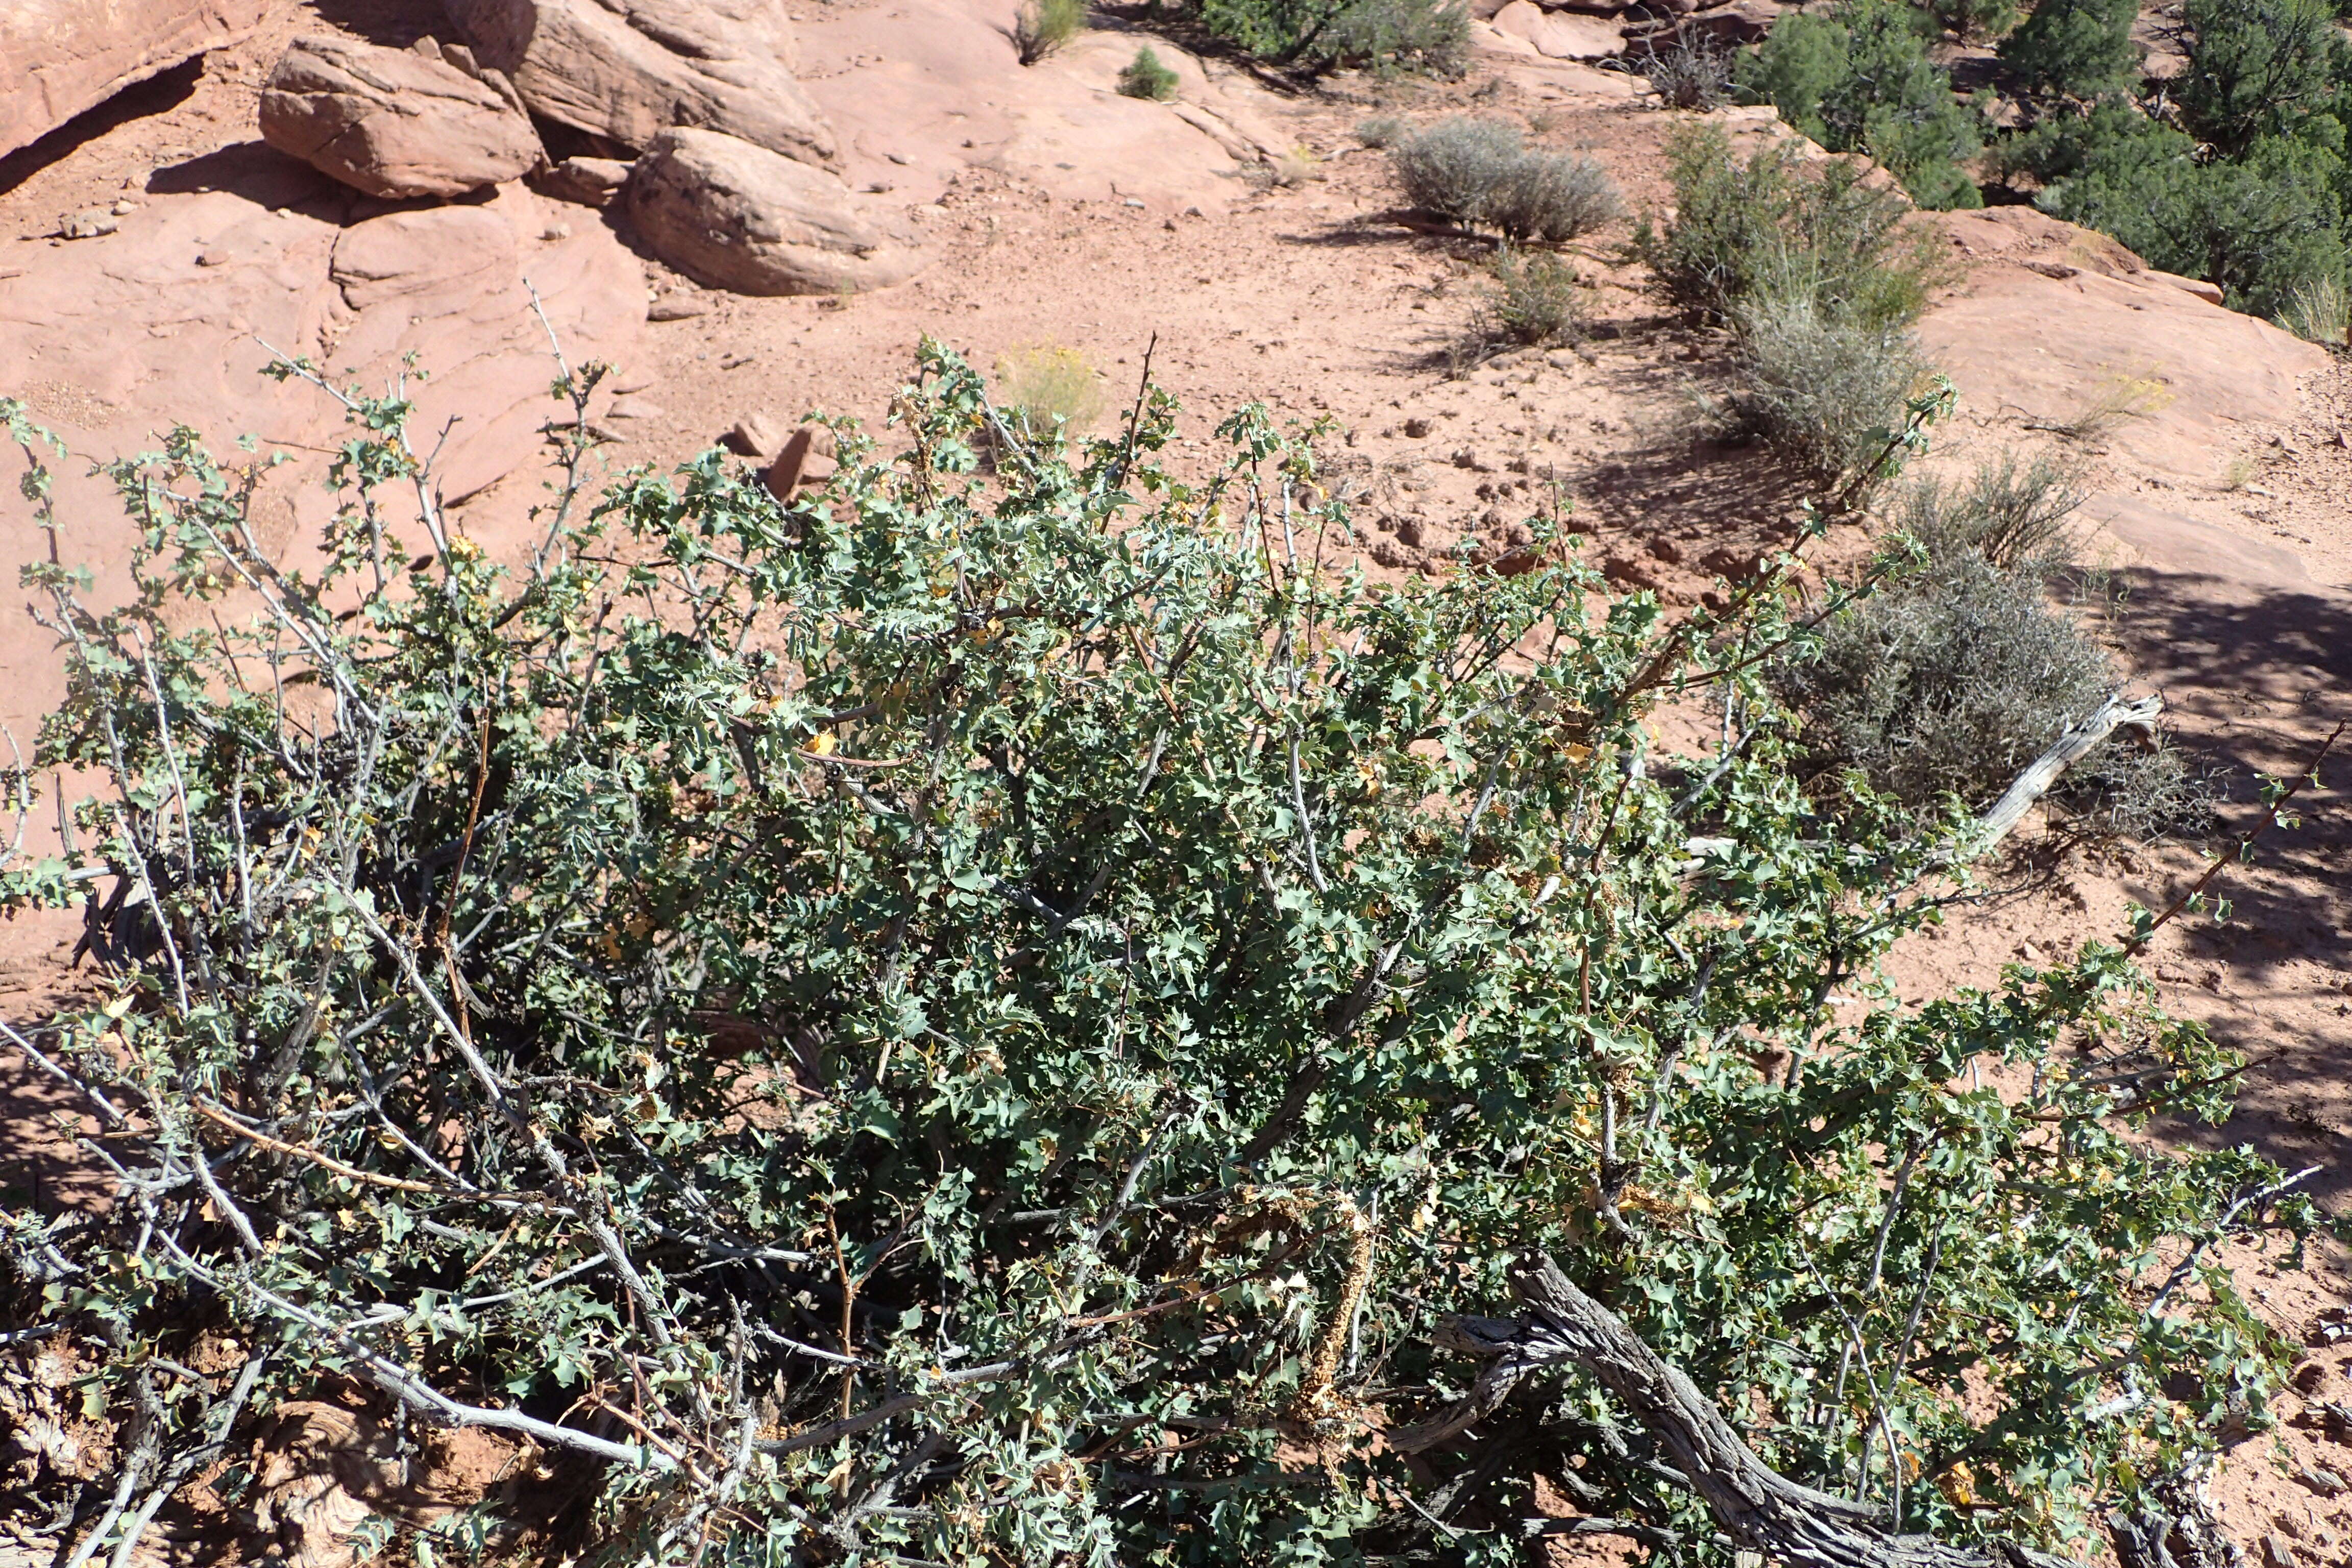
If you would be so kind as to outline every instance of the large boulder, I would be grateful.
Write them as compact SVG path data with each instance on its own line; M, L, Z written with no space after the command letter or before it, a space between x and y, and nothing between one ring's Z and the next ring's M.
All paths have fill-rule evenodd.
M929 259L915 247L886 232L861 212L840 178L739 139L711 131L677 128L658 134L635 163L623 202L638 237L661 259L706 285L753 295L821 294L888 287L912 275Z
M252 32L280 0L0 0L0 156L15 151L121 90L198 55L236 43Z
M782 0L444 0L448 16L469 40L480 63L509 76L533 111L557 122L605 137L633 150L646 148L662 131L684 125L721 132L783 156L828 168L838 166L835 132L793 77L798 52Z
M296 39L275 67L261 96L259 123L264 141L348 185L384 198L450 197L520 177L543 162L538 137L512 86L497 72L470 75L435 48L397 52L332 36Z

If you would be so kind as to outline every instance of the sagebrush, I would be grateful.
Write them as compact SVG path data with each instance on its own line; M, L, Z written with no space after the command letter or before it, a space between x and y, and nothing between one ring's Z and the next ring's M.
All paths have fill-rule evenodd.
M1455 115L1394 137L1387 143L1394 171L1411 205L1436 216L1466 226L1492 227L1511 242L1563 242L1583 236L1616 218L1622 207L1613 184L1597 163L1584 157L1528 147L1517 128L1491 119Z

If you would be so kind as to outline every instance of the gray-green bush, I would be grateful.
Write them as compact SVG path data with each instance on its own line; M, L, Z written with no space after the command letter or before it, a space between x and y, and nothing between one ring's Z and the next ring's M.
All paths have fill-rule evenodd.
M1392 587L1314 569L1348 526L1307 445L1252 405L1219 426L1228 457L1197 483L1158 467L1177 411L1155 392L1114 440L1010 445L981 477L988 388L928 344L887 458L849 426L829 486L787 507L723 454L559 498L538 551L506 571L442 513L404 401L357 396L324 552L294 572L257 543L251 485L185 428L111 469L141 538L131 595L100 605L68 568L33 570L73 679L15 794L61 779L65 855L0 863L5 907L86 910L90 988L15 1043L92 1119L109 1203L0 1208L0 1354L80 1357L77 1441L122 1434L101 1483L29 1458L0 1504L66 1561L133 1557L156 1506L281 1401L333 1394L391 1435L456 1424L549 1456L579 1521L546 1555L602 1564L925 1563L1250 1568L1517 1559L1550 1484L1648 1544L1760 1543L1754 1520L1711 1510L1602 1384L1567 1363L1496 1391L1451 1315L1507 1311L1517 1258L1554 1256L1786 1474L1958 1543L1937 1560L1990 1567L1967 1542L2060 1539L2262 1409L2285 1363L2207 1246L2309 1217L2251 1150L2146 1138L2152 1115L2225 1116L2237 1058L2160 1014L2116 942L1920 1005L1864 986L1853 1009L1823 1006L1919 921L1957 820L1864 798L1822 812L1748 652L1806 640L1786 564L1724 615L1678 622L1570 564ZM1722 684L1760 726L1688 794L1633 763L1659 702ZM372 1542L394 1562L466 1554L454 1530L386 1518ZM53 462L23 405L0 400L0 426ZM467 1522L501 1541L499 1498Z
M1864 170L1843 161L1814 167L1786 146L1762 148L1743 163L1733 157L1728 136L1717 125L1680 127L1667 139L1668 173L1675 196L1674 219L1662 230L1646 218L1636 228L1633 250L1647 266L1660 296L1696 321L1728 325L1738 306L1768 279L1781 282L1801 275L1825 310L1870 330L1910 325L1923 310L1939 263L1930 237L1909 224L1910 208L1897 195L1871 184Z
M1456 115L1396 137L1388 148L1398 180L1413 206L1459 224L1493 228L1512 242L1564 242L1593 231L1622 215L1622 201L1605 172L1591 159L1527 146L1517 129L1494 120Z
M1819 495L1833 493L1850 477L1864 474L1902 426L1907 403L1927 377L1927 369L1907 328L1892 324L1873 328L1826 306L1817 291L1799 279L1760 288L1734 310L1740 415Z
M1990 805L2066 727L2091 715L2120 685L2116 663L2048 593L2075 563L2066 524L2087 492L2079 471L2048 454L2006 455L1960 481L1914 484L1894 512L1899 550L1915 551L1920 564L1829 623L1815 658L1782 668L1779 690L1803 716L1816 767L1857 770L1873 787L1917 806L1954 795L1977 809ZM2150 838L2209 829L2215 796L2211 784L2176 751L2112 737L2061 778L2051 795L2086 834Z
M1675 219L1662 231L1646 219L1637 228L1632 250L1649 265L1654 289L1696 319L1733 330L1738 408L1747 425L1768 440L1814 494L1849 505L1866 500L1879 451L1905 427L1911 402L1931 378L1911 334L1937 265L1928 237L1908 226L1908 205L1847 163L1812 168L1788 147L1768 147L1740 163L1719 126L1679 129L1668 141L1669 170L1675 194Z

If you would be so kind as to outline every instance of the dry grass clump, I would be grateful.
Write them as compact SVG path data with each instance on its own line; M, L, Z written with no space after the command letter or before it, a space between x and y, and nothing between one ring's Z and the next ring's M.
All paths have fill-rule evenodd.
M2352 344L2352 293L2348 293L2344 280L2332 274L2325 274L2299 281L2289 293L2278 317L2278 324L2308 342L2338 348Z
M1965 484L1924 480L1911 488L1895 514L1898 532L1919 545L1931 562L1944 562L1973 552L2001 570L2021 569L2050 574L2072 566L2075 561L2064 524L2090 493L2080 470L2042 451L2021 460L2014 452L1979 468Z
M1518 130L1496 121L1456 115L1396 137L1388 143L1392 163L1409 201L1419 209L1463 226L1491 227L1513 242L1564 242L1598 228L1622 211L1615 187L1597 163L1580 157L1526 147Z
M1076 349L1046 342L1013 347L996 362L995 401L1005 420L1034 440L1085 434L1100 417L1106 405L1099 373L1085 354Z
M1667 107L1706 112L1729 102L1734 80L1731 52L1705 33L1692 30L1675 36L1662 51L1652 39L1633 65Z

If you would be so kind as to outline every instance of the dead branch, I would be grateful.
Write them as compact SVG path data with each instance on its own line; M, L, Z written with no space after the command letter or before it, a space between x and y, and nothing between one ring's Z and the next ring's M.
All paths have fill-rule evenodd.
M1537 1257L1514 1270L1513 1288L1530 1310L1522 1321L1459 1317L1450 1320L1444 1342L1499 1360L1465 1405L1493 1408L1520 1375L1564 1362L1590 1371L1658 1440L1734 1544L1789 1568L2063 1568L2059 1560L2007 1542L1984 1550L1956 1546L1927 1535L1897 1533L1877 1510L1792 1481L1764 1464L1685 1374L1659 1357L1613 1313L1580 1290L1549 1258ZM1421 1430L1450 1436L1473 1424L1457 1414Z
M2135 728L2152 737L2164 703L2160 694L2128 702L2118 693L2109 697L2092 715L2068 729L2016 779L2003 795L1980 817L1970 838L1967 858L1981 857L1999 846L2064 772L2118 728Z

